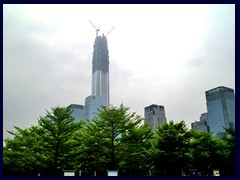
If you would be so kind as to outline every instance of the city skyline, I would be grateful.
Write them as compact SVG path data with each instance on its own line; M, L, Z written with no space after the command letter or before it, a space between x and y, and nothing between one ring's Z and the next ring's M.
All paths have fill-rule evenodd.
M93 43L96 36L96 31L89 22L90 19L100 30L99 34L106 34L113 26L117 26L107 37L108 41L109 57L110 104L118 106L123 102L124 106L131 107L130 111L135 112L144 118L144 107L154 104L164 105L167 119L176 122L184 120L189 128L191 123L199 119L200 115L207 111L204 91L220 86L225 86L235 90L235 5L128 5L8 5L4 4L3 9L3 124L4 138L8 137L5 130L13 130L13 126L24 128L36 125L40 115L44 116L47 110L58 105L65 106L72 104L79 104L84 105L84 100L91 92L91 82Z

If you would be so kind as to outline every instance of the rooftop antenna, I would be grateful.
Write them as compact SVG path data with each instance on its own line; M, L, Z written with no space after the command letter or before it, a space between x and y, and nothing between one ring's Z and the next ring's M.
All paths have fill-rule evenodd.
M106 37L115 27L116 26L112 27L113 28L109 31L108 32L105 36Z
M124 105L123 104L123 99L122 102L120 105L120 109L123 109Z
M98 31L100 31L100 29L95 27L91 20L89 20L89 21L96 30L96 38L98 35Z

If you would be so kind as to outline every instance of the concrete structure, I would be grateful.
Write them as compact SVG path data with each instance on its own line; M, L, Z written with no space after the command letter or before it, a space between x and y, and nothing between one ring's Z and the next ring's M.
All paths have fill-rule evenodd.
M106 36L102 35L103 36L98 36L98 33L95 39L93 54L92 63L92 95L88 96L85 100L85 118L87 119L91 119L97 115L98 114L98 110L97 109L101 107L103 105L107 107L108 107L110 102L109 101L109 55L107 41Z
M84 106L83 105L75 104L69 104L71 105L67 106L73 110L72 115L75 119L75 121L79 121L85 119L84 114Z
M207 121L208 117L207 119L207 113L203 113L202 115L201 113L200 121L196 121L192 123L191 124L191 128L194 129L199 132L210 132L209 125L208 127Z
M159 125L160 127L163 123L167 122L167 120L165 114L164 106L153 104L152 105L145 107L144 116L145 116L144 123L149 123L151 127L152 127L154 131L156 130Z
M215 136L221 137L221 135L224 131L224 128L234 128L235 130L235 99L234 90L230 88L222 86L220 86L205 92L206 97L206 101L208 117L208 124L210 128L210 131L214 133L212 134Z

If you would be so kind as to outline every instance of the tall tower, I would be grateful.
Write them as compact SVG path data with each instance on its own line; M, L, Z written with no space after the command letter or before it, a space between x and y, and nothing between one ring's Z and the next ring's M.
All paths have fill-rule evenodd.
M235 128L235 101L234 90L226 87L221 86L216 88L209 90L205 92L206 97L206 101L208 118L208 124L210 128L210 132L213 132L213 135L216 136L221 137L222 133L224 132L224 128Z
M103 105L108 107L109 105L109 56L107 40L106 36L102 35L103 36L97 36L95 39L93 55L92 62L92 96L98 96L102 97L103 103Z
M148 122L155 132L155 130L156 130L159 125L160 127L163 123L167 122L167 120L165 114L164 106L153 104L149 106L144 108L145 112L144 113L145 117L144 121L145 123Z
M107 40L106 36L102 35L103 36L98 36L98 31L101 31L95 27L92 23L91 20L90 22L96 30L96 38L95 38L92 62L92 95L88 96L85 100L85 118L88 119L92 119L96 116L97 116L99 112L98 109L102 106L110 107L109 106L109 56Z

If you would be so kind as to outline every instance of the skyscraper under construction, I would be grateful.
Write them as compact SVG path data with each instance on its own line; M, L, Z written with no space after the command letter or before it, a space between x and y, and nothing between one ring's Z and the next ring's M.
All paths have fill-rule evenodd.
M102 97L103 103L103 105L108 107L109 105L109 61L107 40L106 36L102 35L103 36L97 36L95 40L94 47L92 63L92 96L98 96Z
M96 30L96 36L94 46L92 62L92 95L88 96L85 100L85 118L87 119L91 119L98 114L98 110L102 105L108 107L109 105L109 53L108 48L107 39L105 35L99 36L98 33L99 29L95 28L95 25L94 27Z

